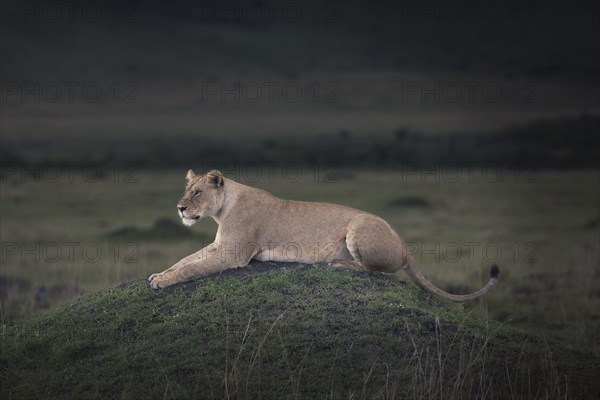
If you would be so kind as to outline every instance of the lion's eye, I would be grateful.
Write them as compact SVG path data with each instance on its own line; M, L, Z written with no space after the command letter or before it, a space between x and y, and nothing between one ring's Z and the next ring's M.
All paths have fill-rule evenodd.
M193 197L197 197L202 191L200 190L198 190L194 192Z

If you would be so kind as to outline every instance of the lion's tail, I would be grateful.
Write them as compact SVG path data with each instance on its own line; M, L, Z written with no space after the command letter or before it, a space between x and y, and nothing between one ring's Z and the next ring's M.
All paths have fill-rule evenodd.
M465 302L476 299L487 293L498 281L500 273L499 267L495 264L491 266L490 273L490 280L484 287L472 293L464 295L457 295L449 293L437 287L427 280L417 267L412 256L409 256L408 262L404 267L404 271L408 274L419 287L440 296L456 302Z

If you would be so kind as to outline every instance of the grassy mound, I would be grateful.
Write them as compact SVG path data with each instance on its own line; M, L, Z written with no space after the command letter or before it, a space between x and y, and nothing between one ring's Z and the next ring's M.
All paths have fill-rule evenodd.
M431 296L390 276L314 266L297 266L289 264L256 263L252 266L155 292L142 280L90 295L46 313L2 328L1 398L276 398L386 398L594 398L599 392L597 358L545 342L535 335L474 318L459 306Z

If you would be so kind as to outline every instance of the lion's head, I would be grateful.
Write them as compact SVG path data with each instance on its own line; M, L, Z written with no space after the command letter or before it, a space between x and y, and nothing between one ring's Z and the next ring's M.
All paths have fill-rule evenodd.
M197 175L190 169L187 174L187 184L183 196L177 205L178 212L184 225L191 226L201 218L218 214L222 207L224 198L223 194L224 178L220 171L213 170L204 175Z

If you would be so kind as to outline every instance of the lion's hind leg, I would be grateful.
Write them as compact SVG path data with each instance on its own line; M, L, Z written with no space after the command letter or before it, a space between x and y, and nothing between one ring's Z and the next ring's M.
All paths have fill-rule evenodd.
M368 268L366 268L358 262L353 260L341 259L335 259L328 263L329 267L330 266L338 268L347 268L365 271Z
M376 216L369 214L359 214L352 219L349 225L346 237L347 248L352 256L354 262L360 266L360 269L388 273L393 273L401 269L405 262L406 258L406 247L400 238L384 220Z

